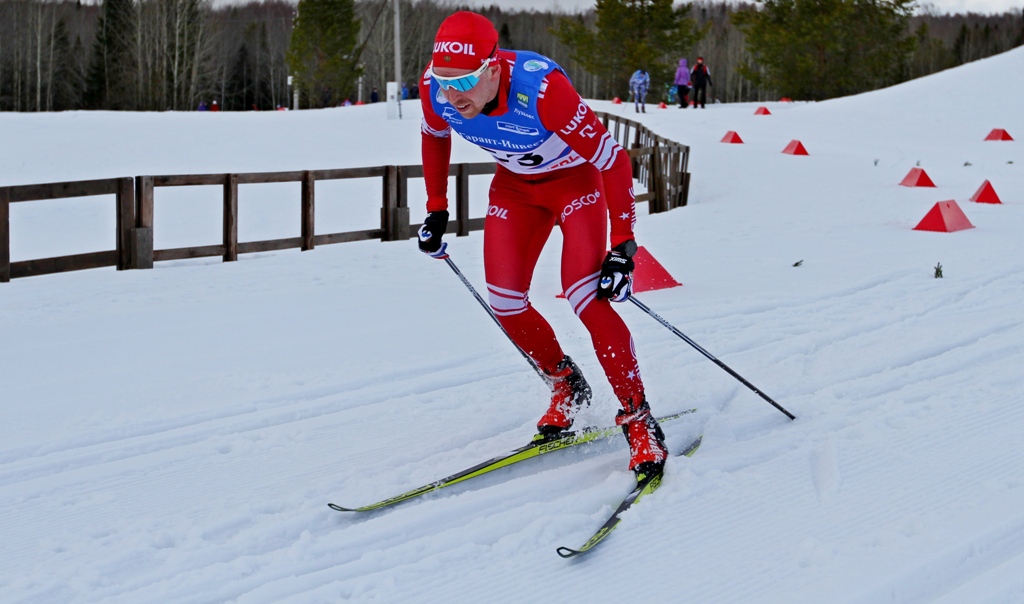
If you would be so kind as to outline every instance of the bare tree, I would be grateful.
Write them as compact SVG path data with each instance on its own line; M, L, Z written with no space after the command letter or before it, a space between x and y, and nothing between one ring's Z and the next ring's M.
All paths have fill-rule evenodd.
M289 103L288 70L285 59L296 9L294 0L257 0L214 8L209 0L101 0L85 3L74 0L0 0L0 111L46 111L80 108L87 95L89 108L153 110L191 110L202 100L237 98L242 89L247 102L235 105L235 109L270 108ZM941 13L927 2L909 22L917 46L902 78L910 79L1007 50L1024 43L1024 13L1019 9L999 15ZM696 0L690 15L708 32L685 56L703 55L714 73L712 95L725 102L777 99L777 92L739 76L738 65L747 64L753 69L763 69L753 63L743 35L731 22L733 13L754 5ZM493 20L503 48L531 50L548 56L564 68L581 94L590 98L607 97L614 84L584 70L551 31L565 15L547 11L518 11L488 7L475 9ZM359 20L364 92L394 79L393 0L359 0L355 3ZM430 57L433 37L443 18L464 7L456 0L401 0L403 74L411 90ZM588 27L594 26L595 14L593 10L569 17ZM241 54L249 56L240 72L235 69Z

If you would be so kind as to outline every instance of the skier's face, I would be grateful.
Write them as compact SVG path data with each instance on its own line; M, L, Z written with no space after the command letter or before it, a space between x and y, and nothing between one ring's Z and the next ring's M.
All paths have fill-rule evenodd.
M495 97L498 91L500 79L500 65L492 64L485 68L475 86L467 90L459 90L455 88L442 88L441 91L447 101L466 119L472 119L481 113L485 105ZM474 70L459 69L442 67L434 67L433 72L438 76L449 78L470 75Z

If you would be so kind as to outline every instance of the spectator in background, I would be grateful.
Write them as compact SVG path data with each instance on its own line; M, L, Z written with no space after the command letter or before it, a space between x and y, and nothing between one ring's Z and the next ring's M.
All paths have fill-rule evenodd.
M648 89L650 85L650 78L648 73L645 69L640 68L632 75L629 82L630 90L634 98L635 112L646 112L645 105L645 100Z
M208 110L208 108L205 102L206 101L200 101L197 111L204 112Z
M209 108L209 111L214 112L219 112L220 108L217 101L213 100Z
M377 87L373 87L370 96L370 102L375 103L379 102L380 98L379 91Z
M701 108L705 108L706 98L706 89L709 85L713 86L709 70L704 62L702 57L698 57L696 63L691 72L691 79L693 90L693 99L695 109L699 103Z
M677 88L677 92L680 108L686 108L689 104L689 98L688 98L691 82L688 61L686 58L681 58L675 76L674 82Z
M407 83L403 82L402 85L402 100L407 100L409 97L409 92Z

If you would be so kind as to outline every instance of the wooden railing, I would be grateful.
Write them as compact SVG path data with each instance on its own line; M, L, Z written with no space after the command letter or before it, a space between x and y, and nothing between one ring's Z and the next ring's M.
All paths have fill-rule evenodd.
M0 187L0 282L6 282L13 278L110 266L115 266L120 270L132 267L130 254L133 246L131 241L134 212L134 182L132 178L115 178L109 179L8 187ZM116 246L114 250L15 262L10 262L10 237L9 220L11 203L47 200L111 194L115 196L116 206Z
M320 245L372 239L387 241L404 240L414 236L418 226L410 223L407 193L409 179L423 178L422 165L408 165L324 170L261 173L143 176L47 184L0 187L0 283L15 278L111 266L119 270L152 268L154 261L220 256L225 261L236 261L239 254L296 248L310 250ZM10 262L10 203L113 194L116 198L116 248L111 250L24 261ZM619 143L627 149L633 162L634 177L647 187L647 192L636 197L637 202L649 202L649 212L660 212L686 205L689 184L688 147L658 136L639 123L606 113L597 114ZM223 188L223 235L219 244L167 249L154 249L154 190L158 187L193 186L219 186ZM238 184L301 182L301 231L298 237L247 242L238 241ZM381 220L379 228L323 234L315 234L315 186L318 181L379 178L382 184ZM495 173L494 163L451 164L449 174L455 177L454 218L447 230L461 237L483 228L485 218L469 216L469 176Z
M633 160L633 177L647 188L647 193L635 196L637 202L649 201L649 213L662 212L687 205L690 179L688 169L689 147L656 134L641 123L604 112L596 112L604 125L617 141L626 149Z

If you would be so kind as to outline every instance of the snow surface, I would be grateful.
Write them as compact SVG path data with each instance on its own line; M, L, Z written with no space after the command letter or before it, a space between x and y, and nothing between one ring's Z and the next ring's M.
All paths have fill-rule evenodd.
M768 104L773 116L754 116L755 104L715 105L699 111L593 104L644 120L654 131L692 146L690 207L639 219L637 237L684 286L640 295L640 299L798 416L793 423L632 305L619 308L633 331L650 399L658 415L696 407L698 414L665 426L674 447L703 430L705 443L693 458L672 458L663 487L629 514L605 543L581 560L564 561L554 548L581 546L632 484L622 438L555 454L379 512L356 516L332 512L325 504L363 505L426 483L524 443L545 405L547 390L443 263L426 258L410 243L363 242L243 256L233 264L211 259L160 263L151 271L91 270L0 283L0 600L7 602L524 602L556 597L578 601L1024 603L1024 238L1024 112L1024 48L893 88L822 103ZM13 184L142 174L276 170L418 163L418 107L407 102L403 121L387 121L383 105L285 113L0 115L0 183ZM15 260L112 248L113 201L92 198L12 205L12 253ZM557 291L557 231L539 263L532 297L595 387L595 402L579 422L607 426L616 406L583 329ZM217 187L157 190L156 238L160 247L216 243L220 230ZM242 240L298 234L298 187L241 188ZM344 229L372 227L380 200L375 182L318 187L318 212ZM977 228L950 234L911 230L934 202L955 199ZM450 240L452 257L476 286L482 289L481 232ZM896 184L919 163L939 187L911 190ZM986 178L994 184L1002 206L966 201ZM482 161L483 153L460 141L455 161ZM807 158L779 153L792 138L805 143ZM996 127L1008 129L1016 142L983 142ZM739 131L746 145L719 144L727 129Z

